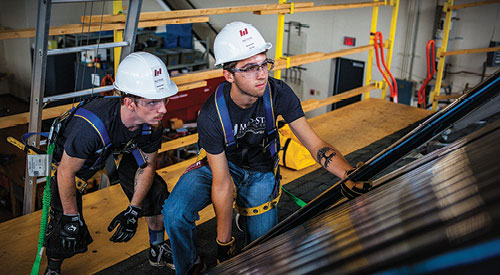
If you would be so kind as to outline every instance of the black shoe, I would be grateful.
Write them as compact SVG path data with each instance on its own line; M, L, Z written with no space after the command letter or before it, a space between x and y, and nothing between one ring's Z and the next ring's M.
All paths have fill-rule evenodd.
M167 241L163 241L163 242L157 245L152 245L150 246L149 255L149 262L151 266L158 267L168 267L173 270L175 270L174 263L173 265L172 253L170 245Z
M188 274L193 275L197 275L202 273L206 271L207 269L207 267L205 263L204 262L201 257L198 257L198 259L196 263L192 266L188 273Z
M60 275L60 271L59 270L55 270L47 268L45 271L44 275Z

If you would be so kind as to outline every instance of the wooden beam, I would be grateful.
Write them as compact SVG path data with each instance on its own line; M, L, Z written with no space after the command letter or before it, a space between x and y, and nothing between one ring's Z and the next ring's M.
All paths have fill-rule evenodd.
M291 3L285 4L273 4L255 5L243 6L225 7L215 8L199 9L181 10L158 12L143 12L140 16L140 21L160 20L161 19L177 18L199 16L209 15L251 12L262 10L290 9ZM126 18L126 14L121 14L119 15L103 15L101 20L101 15L89 16L82 16L81 20L83 23L96 22L110 23L125 22ZM315 2L301 2L299 3L295 3L295 7L313 7Z
M325 54L325 57L328 58L335 58L352 54L358 53L360 52L367 51L373 48L373 45L363 45L365 46L361 46L347 49L343 49L341 50L328 53Z
M350 90L324 99L318 100L316 100L318 101L313 103L309 103L307 107L303 107L304 112L308 112L318 108L333 104L334 103L339 102L346 99L368 92L374 89L376 89L376 85L375 84L371 84L371 85L361 87Z
M308 53L292 56L289 57L290 61L290 67L297 66L296 64L298 63L302 64L309 63L306 61L310 60L315 59L319 57L324 56L324 53L320 52L312 52ZM286 68L287 66L286 57L283 57L275 61L274 71L275 70L287 69Z
M194 134L189 135L179 138L175 139L171 141L163 142L158 152L159 153L170 150L181 148L190 145L195 144L198 140L198 134L196 133Z
M204 81L198 81L184 84L178 85L178 92L185 91L202 87L206 87L207 85L207 81L203 80Z
M463 4L459 5L455 5L450 7L450 10L455 10L459 9L472 7L489 4L500 3L500 0L491 0L487 1L483 1L472 3Z
M334 51L329 53L313 52L300 55L292 56L290 58L290 67L297 66L308 63L311 63L324 60L329 59L335 58L352 54L369 50L374 46L370 45L364 45L366 46L361 46L353 48L347 49L343 49L338 51ZM276 61L274 70L286 69L286 57Z
M123 30L125 25L124 23L113 23L101 24L93 23L89 25L87 24L83 26L83 32L81 24L70 24L50 27L49 35L60 35L80 33L95 32L113 30ZM196 23L209 22L209 16L205 16L203 17L178 18L139 22L138 27L140 28L158 26L168 24L179 24ZM28 29L8 30L0 31L0 40L33 37L35 36L35 28L30 28Z
M343 4L338 4L328 5L309 7L299 7L298 8L296 4L294 8L294 13L299 12L323 11L332 10L337 10L348 9L359 8L374 7L386 5L384 2L361 2L363 3ZM261 15L265 15L283 13L290 13L292 9L288 8L282 9L272 9L259 11L255 11L254 14Z
M198 71L196 72L184 74L177 76L172 77L171 79L178 85L194 82L194 81L205 80L219 77L223 76L222 69L216 69L212 70Z
M3 117L0 117L0 129L28 123L29 119L29 112L22 113ZM56 117L60 115L64 112L73 107L73 104L66 104L68 105L63 105L55 107L45 109L42 113L42 120Z
M471 49L466 49L453 51L449 51L441 53L441 57L454 55L467 54L478 53L489 52L500 51L500 47L493 47L489 48L485 48Z

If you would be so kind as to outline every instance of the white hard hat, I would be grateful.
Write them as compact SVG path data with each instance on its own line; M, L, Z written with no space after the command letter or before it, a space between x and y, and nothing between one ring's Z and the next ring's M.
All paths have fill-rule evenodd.
M124 58L119 65L117 70L114 84L114 88L122 92L149 99L161 99L175 95L178 91L176 84L171 80L165 65L161 59L154 55L146 52L134 52Z
M266 42L257 29L250 24L239 22L233 22L225 26L216 37L214 43L214 52L216 60L215 66L229 62L242 60L263 52L271 48L273 44Z

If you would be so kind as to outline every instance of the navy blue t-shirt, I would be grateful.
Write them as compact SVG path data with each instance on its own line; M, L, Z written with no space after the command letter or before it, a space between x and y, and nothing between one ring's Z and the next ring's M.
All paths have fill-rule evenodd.
M261 144L263 139L266 135L266 129L265 108L263 98L259 98L250 108L244 109L235 104L230 97L231 83L226 83L223 89L223 92L233 128L233 132L237 143L241 143L253 145ZM211 154L219 154L225 150L225 140L223 130L215 104L215 91L207 100L201 109L197 122L198 126L199 139L199 143L201 147ZM278 115L282 115L286 122L290 123L299 118L304 116L300 101L289 86L285 82L269 77L268 79L270 87L272 98L274 114L276 119ZM272 160L269 155L260 150L248 150L248 162L250 170L260 171L264 172L271 171L273 166ZM229 154L226 150L226 157L236 164L240 163L240 159L234 159L241 155L237 153Z
M105 126L110 140L112 144L112 149L107 152L124 149L128 142L134 139L138 147L145 153L152 153L157 151L161 146L162 126L154 128L152 135L142 135L142 126L134 131L129 131L126 126L122 123L120 113L120 106L119 98L97 98L82 107L92 112L100 118ZM68 123L60 136L56 146L54 157L59 161L62 155L63 148L69 156L82 159L86 159L85 166L91 166L98 159L100 150L103 148L103 143L99 135L92 125L80 117L73 117ZM89 171L83 167L76 175L83 178L89 178L96 171Z

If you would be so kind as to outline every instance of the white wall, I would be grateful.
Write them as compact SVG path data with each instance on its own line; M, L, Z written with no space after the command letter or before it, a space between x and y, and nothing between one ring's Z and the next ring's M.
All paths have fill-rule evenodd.
M31 64L29 48L30 43L30 39L12 39L10 40L0 40L1 45L0 50L2 50L0 59L3 64L0 68L2 72L11 74L12 78L8 86L2 87L8 87L9 91L2 91L2 94L6 92L11 93L15 92L17 97L28 99L30 91L31 73L30 64ZM0 18L0 25L6 29L15 29L30 28L29 22L32 16L36 17L35 9L27 5L27 1L1 1L0 6L1 15Z
M342 45L344 35L356 37L356 46L368 44L372 8L296 13L285 17L285 21L297 21L311 26L304 30L306 39L304 44L305 52L319 51L330 52L349 47ZM454 21L452 37L463 37L463 39L450 41L449 49L479 48L488 47L489 40L493 35L493 40L500 40L500 22L496 19L499 15L500 4L492 4L483 6L459 10L456 12L461 21ZM15 74L15 87L10 87L12 93L21 98L28 99L31 79L31 58L29 52L33 39L24 38L0 41L0 70ZM420 14L411 79L420 83L426 76L425 45L432 36L436 2L441 3L445 0L434 1L420 0ZM36 5L33 0L21 0L17 1L0 1L0 26L13 28L34 28L36 23ZM315 98L326 98L330 74L330 60L303 65L308 70L302 74L304 92L296 91L302 99ZM237 14L211 15L210 22L216 29L220 29L226 24L237 20L250 23L258 28L266 40L275 44L277 15L255 15L251 13L235 13ZM411 0L400 0L400 4L391 70L397 78L407 78L402 72L402 64L404 41L409 17L408 6ZM51 25L78 23L84 12L84 3L53 5ZM459 56L447 58L447 62L452 63L451 72L468 71L480 73L486 53ZM277 3L272 0L255 0L250 2L242 0L190 0L198 8L206 8ZM449 76L454 92L461 92L467 83L472 86L480 80L479 76L464 74ZM392 7L380 7L378 18L378 30L382 31L385 39L389 37L390 22ZM163 9L157 0L144 0L142 11L158 11ZM361 2L358 0L314 0L316 6L332 4ZM367 52L347 56L347 58L366 61ZM93 10L93 15L100 15L103 2L95 2ZM382 79L374 60L373 71L373 79L378 80ZM110 1L106 1L105 15L110 13L112 9ZM309 95L310 88L321 92L313 96ZM472 0L455 0L457 4L472 2ZM274 47L269 53L270 57L274 57ZM378 97L380 92L372 92L372 96ZM496 68L489 68L487 73L493 72Z
M453 21L453 24L448 45L448 51L464 49L488 48L490 40L496 41L500 41L500 8L500 4L492 4L490 5L480 6L457 10L458 21ZM481 73L483 68L483 64L486 60L487 53L478 53L476 54L469 54L453 56L446 59L446 62L452 64L448 71L455 72L465 71L468 72ZM481 81L480 75L475 75L464 73L450 75L449 81L452 85L454 93L461 93L465 88L468 83L471 88ZM497 66L492 68L487 68L486 73L489 74L494 72L499 69ZM472 1L456 1L456 5L470 2Z

